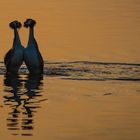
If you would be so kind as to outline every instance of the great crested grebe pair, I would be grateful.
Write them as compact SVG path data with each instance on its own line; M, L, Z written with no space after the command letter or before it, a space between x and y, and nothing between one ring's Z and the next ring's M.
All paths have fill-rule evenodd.
M14 31L14 36L13 45L11 49L7 52L4 58L4 62L6 67L6 73L9 74L17 74L19 69L24 61L28 69L30 74L34 75L39 74L43 74L43 72L44 62L39 50L38 45L35 39L34 34L34 26L36 25L36 21L32 19L27 19L24 23L24 27L29 28L29 38L28 43L26 48L23 47L21 43L18 31L21 27L22 25L20 22L16 21L11 22L9 25Z

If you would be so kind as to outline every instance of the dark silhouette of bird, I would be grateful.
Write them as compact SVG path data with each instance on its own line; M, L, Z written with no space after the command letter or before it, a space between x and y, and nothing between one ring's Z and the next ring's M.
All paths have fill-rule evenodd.
M19 69L23 62L23 51L24 49L21 43L20 38L18 32L18 31L21 27L22 26L21 23L15 20L16 21L14 21L9 24L10 28L14 30L14 36L13 45L11 49L7 52L4 58L4 62L6 67L6 73L9 74L17 74Z
M34 75L39 74L43 74L43 72L44 62L39 50L37 42L34 36L34 26L36 25L36 21L32 19L27 19L24 23L24 27L29 28L29 38L27 46L24 51L24 60L27 67L30 73L30 74Z

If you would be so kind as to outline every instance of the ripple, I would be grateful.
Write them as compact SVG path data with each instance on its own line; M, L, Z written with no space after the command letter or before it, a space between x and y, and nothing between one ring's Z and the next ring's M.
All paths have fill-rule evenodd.
M44 73L44 75L51 77L56 77L67 80L102 80L113 80L132 81L140 81L140 64L126 63L109 63L99 62L81 61L76 61L72 62L45 62ZM25 65L23 64L19 71L19 74L23 74L24 75L28 74L28 71ZM0 62L0 73L1 75L5 74L5 68L3 62Z
M43 80L43 76L26 76L23 78L19 76L15 75L5 75L4 80L4 89L5 93L3 97L4 99L4 105L9 106L10 110L8 112L8 116L6 120L7 124L7 129L10 131L12 131L12 135L17 135L21 134L22 136L31 136L33 135L32 132L34 128L35 124L35 117L34 117L37 112L38 108L41 108L41 102L48 100L44 98L43 97L42 92Z

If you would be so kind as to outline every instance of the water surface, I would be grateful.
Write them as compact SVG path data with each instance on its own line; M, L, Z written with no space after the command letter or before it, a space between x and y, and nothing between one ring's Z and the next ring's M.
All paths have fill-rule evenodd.
M110 140L138 140L140 137L139 133L140 125L140 113L139 109L140 105L140 88L139 84L140 78L140 65L127 63L112 63L90 62L86 61L82 62L77 61L73 62L49 62L45 63L44 75L41 77L34 77L28 76L28 72L25 66L23 65L19 72L20 76L4 76L5 69L2 62L0 67L1 75L0 77L2 85L1 86L0 105L1 117L1 137L8 140L33 139L66 140L64 139L77 140L86 139L90 140L95 139L99 140L103 139Z
M8 26L9 22L16 19L23 23L26 19L26 18L31 17L37 20L37 25L35 30L36 38L38 42L41 52L46 60L63 61L61 60L69 61L73 61L77 60L88 61L111 62L121 62L140 63L140 54L139 56L140 48L140 43L139 39L140 35L140 4L139 0L76 0L26 0L22 1L14 0L5 0L0 2L1 15L0 30L1 37L0 40L0 46L2 51L0 51L0 60L2 60L4 55L7 51L12 45L13 34L11 30ZM21 40L25 48L27 45L28 35L28 31L23 27L20 31Z
M0 135L0 139L11 140L85 140L139 140L140 136L139 132L140 128L140 54L140 0L23 0L0 0L0 7L1 11L0 20L0 84ZM18 76L5 76L5 68L3 62L3 58L5 54L12 46L13 36L12 30L8 27L8 23L16 19L23 23L28 18L33 18L37 21L37 25L35 29L35 35L41 52L45 61L44 73L42 77L29 77L27 69L24 64L20 70ZM28 40L28 31L23 26L19 32L23 46L26 47Z

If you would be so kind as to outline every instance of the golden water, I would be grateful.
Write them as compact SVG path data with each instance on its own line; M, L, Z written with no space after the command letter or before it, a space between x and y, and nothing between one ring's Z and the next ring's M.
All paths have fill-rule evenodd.
M107 81L75 81L67 80L69 81L62 80L58 78L48 77L44 77L43 81L39 88L28 83L29 88L27 88L27 81L21 82L20 93L21 93L20 97L21 105L18 106L17 100L13 97L11 90L17 91L13 84L11 88L1 86L0 104L1 108L0 109L1 115L0 119L1 125L0 135L1 139L14 140L22 140L26 139L33 140L39 140L37 139L46 140L46 139L53 140L67 140L65 139L74 140L86 140L84 139L93 140L93 139L100 140L139 140L140 136L139 132L140 128L140 109L139 111L140 104L139 99L140 101L140 89L139 82L135 82ZM3 83L3 76L1 76L1 83ZM32 92L29 90L32 89Z
M9 22L16 19L23 23L27 18L33 18L37 20L36 33L36 37L38 41L41 51L45 59L54 60L80 60L107 61L128 62L139 63L140 58L139 54L140 50L140 43L139 39L140 33L140 2L137 0L77 0L26 0L22 1L14 0L2 0L0 3L1 14L0 19L0 32L1 36L0 41L0 48L4 51L0 51L1 60L6 52L11 46L13 37L12 31L8 27ZM27 42L28 38L28 34L27 29L22 28L20 31L21 36L23 45L26 47Z
M12 31L8 26L9 22L16 19L23 23L27 18L32 18L36 19L37 23L35 31L40 50L45 60L52 62L61 61L59 67L57 63L45 65L46 73L42 79L29 79L23 72L20 78L4 78L3 66L0 67L0 115L0 139L13 140L22 140L26 139L33 140L102 140L140 140L140 130L140 88L139 84L140 78L140 68L136 65L105 64L75 63L64 63L64 61L89 61L127 63L140 63L140 38L140 2L136 0L48 0L0 0L0 7L0 60L3 61L4 54L12 47L13 35ZM19 30L22 42L25 48L28 40L28 31L24 27Z

